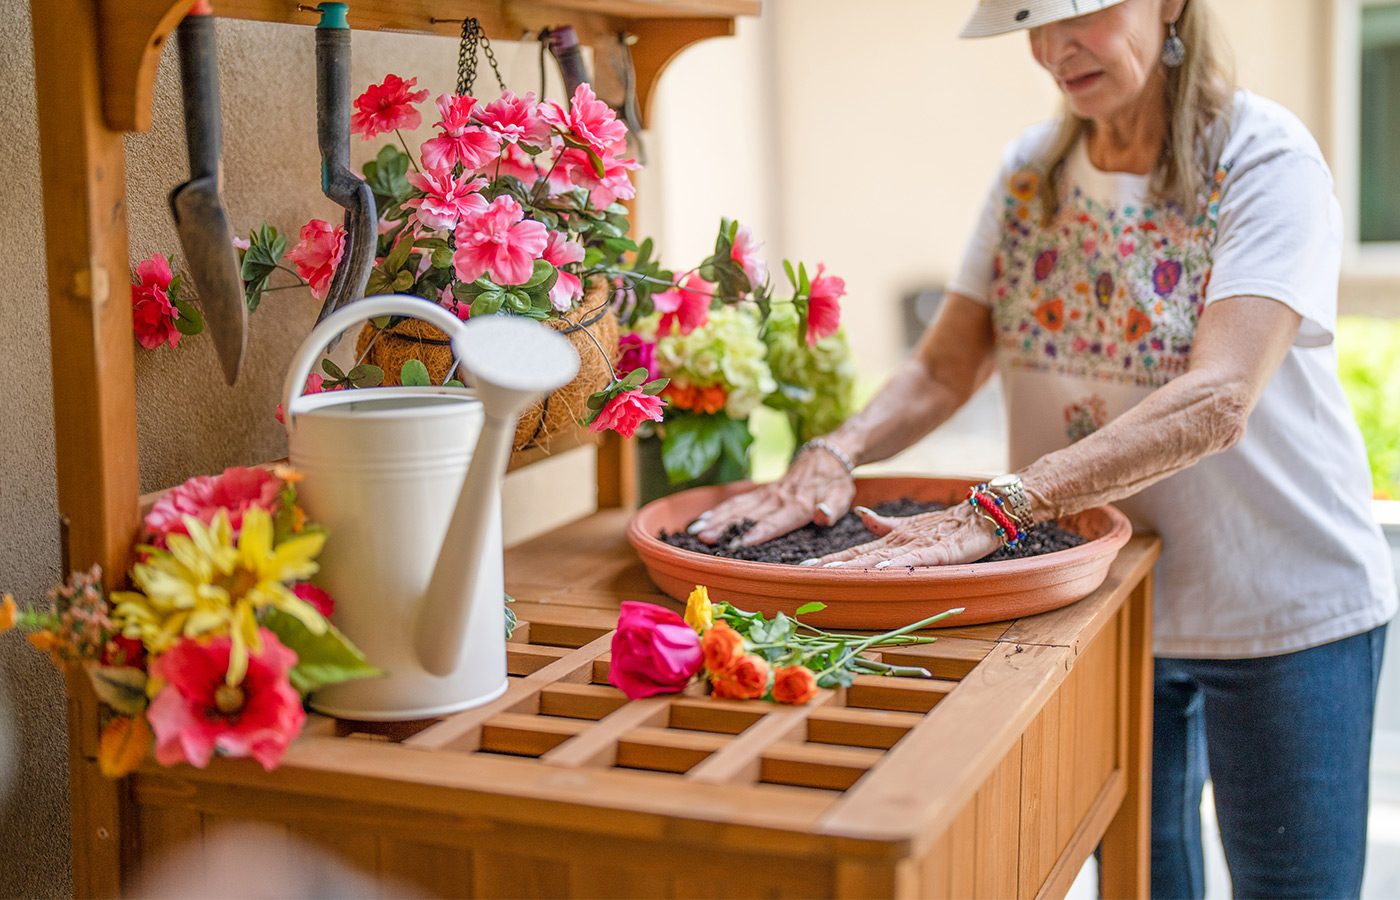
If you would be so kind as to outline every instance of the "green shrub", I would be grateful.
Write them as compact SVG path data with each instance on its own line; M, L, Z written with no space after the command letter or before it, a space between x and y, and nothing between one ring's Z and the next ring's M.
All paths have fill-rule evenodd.
M1375 496L1382 499L1400 499L1400 319L1387 320L1362 317L1341 317L1337 332L1338 370L1342 384L1365 441L1374 483Z

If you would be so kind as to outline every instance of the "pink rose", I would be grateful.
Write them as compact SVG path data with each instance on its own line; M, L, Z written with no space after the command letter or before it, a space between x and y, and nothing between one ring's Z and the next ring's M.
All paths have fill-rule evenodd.
M610 429L625 437L631 437L640 423L645 420L661 422L663 417L663 402L659 397L648 395L637 389L621 393L613 397L590 425L590 430L596 434Z
M701 668L703 660L699 635L674 612L650 603L626 601L621 604L617 628L612 640L609 682L631 699L639 699L660 693L679 692Z
M168 262L162 254L155 254L137 265L137 283L132 286L133 326L138 341L145 349L154 349L166 343L173 347L177 347L181 335L174 323L179 315L168 295L173 276Z

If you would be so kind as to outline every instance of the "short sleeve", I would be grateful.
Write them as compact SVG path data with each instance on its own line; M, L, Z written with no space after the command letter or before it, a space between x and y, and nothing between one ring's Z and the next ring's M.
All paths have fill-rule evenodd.
M1005 203L1004 197L1005 167L999 170L990 187L982 211L964 252L961 265L957 274L947 286L948 292L961 294L985 306L991 307L990 286L994 276L994 259L1000 239L1001 218Z
M1329 171L1322 159L1302 149L1284 149L1239 171L1231 171L1222 186L1216 244L1205 302L1246 295L1272 298L1290 307L1305 319L1294 344L1301 347L1324 346L1332 342L1335 327L1342 238L1341 213Z

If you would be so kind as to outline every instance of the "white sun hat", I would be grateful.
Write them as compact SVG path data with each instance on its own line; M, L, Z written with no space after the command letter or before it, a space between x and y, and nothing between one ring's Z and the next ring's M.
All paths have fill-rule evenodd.
M958 35L964 38L987 37L1040 26L1052 22L1090 13L1115 5L1124 0L979 0L977 7Z

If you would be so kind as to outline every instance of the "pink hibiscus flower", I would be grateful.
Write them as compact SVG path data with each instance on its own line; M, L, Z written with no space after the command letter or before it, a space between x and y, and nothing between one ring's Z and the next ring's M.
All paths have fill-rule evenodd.
M816 277L812 280L808 307L806 337L807 346L813 346L818 341L835 333L840 326L840 310L839 299L847 294L843 278L825 275L825 267L819 263Z
M244 515L249 508L259 508L273 515L281 505L278 498L283 486L282 480L264 469L231 466L218 476L196 476L163 495L154 505L145 518L145 526L153 535L151 543L158 547L165 547L168 534L189 534L183 518L190 515L206 525L211 523L220 510L225 510L234 533L240 531Z
M732 245L731 258L742 267L749 282L750 291L763 285L767 273L766 262L757 255L757 251L764 245L760 242L756 242L750 229L741 225L738 229Z
M174 323L179 315L167 293L174 276L164 255L158 253L137 265L137 283L132 285L133 328L139 343L146 349L154 349L168 342L171 347L177 347L181 335Z
M389 74L381 84L371 86L353 102L356 110L352 115L351 132L363 135L362 140L368 140L380 134L400 128L413 129L421 125L421 115L414 106L427 98L430 92L426 89L416 92L410 91L416 84L416 78L405 81L396 75Z
M481 213L488 204L478 191L487 184L483 178L469 178L465 174L454 179L450 169L430 169L423 173L413 172L407 173L407 180L416 188L425 192L426 196L406 201L403 205L417 210L416 219L427 228L436 231L455 229L460 219Z
M300 229L299 242L286 254L286 258L294 264L299 275L309 283L312 296L319 300L325 299L335 270L344 252L345 230L342 225L332 226L323 220L313 219Z
M568 240L566 234L559 232L550 232L542 258L558 269L558 275L555 285L551 288L549 296L553 307L560 312L566 311L583 293L581 278L577 275L564 271L561 266L582 261L585 255L583 247L576 242Z
M507 89L499 99L475 111L474 118L493 132L503 143L512 144L523 142L537 148L546 147L550 134L550 124L537 115L537 105L534 92L529 92L522 99Z
M232 640L226 635L203 643L184 637L150 663L151 677L167 683L151 702L147 715L155 735L157 761L167 766L186 761L199 768L205 767L216 748L230 757L253 757L269 771L277 766L306 719L300 697L286 676L297 660L295 652L285 647L271 631L259 628L262 652L249 655L246 675L237 687L225 684Z
M631 437L640 423L645 420L660 422L663 417L663 401L658 397L645 394L639 388L615 395L606 405L590 425L590 430L596 434L610 429L625 437Z
M458 244L451 260L460 281L472 282L486 272L497 285L522 284L531 277L534 260L540 258L548 240L548 232L544 225L534 220L524 220L524 214L519 204L510 196L500 196L480 213L465 217L454 232Z
M442 134L427 141L421 147L422 164L426 170L448 170L460 162L467 170L475 170L493 161L500 152L501 142L495 134L473 122L473 114L477 101L469 96L442 94L436 101L442 119L436 126Z
M620 160L607 156L602 157L605 172L601 178L596 174L586 153L578 149L569 149L562 152L557 170L564 169L572 186L587 188L590 193L590 201L595 209L605 209L618 199L632 199L635 195L635 189L627 173L641 168L634 159Z
M673 324L677 326L681 335L685 335L708 322L709 308L715 287L697 274L692 272L681 286L668 290L652 298L655 309L663 314L658 326L658 332L662 337L671 334Z
M598 100L588 83L580 83L576 89L567 113L556 101L548 100L538 106L539 117L555 128L590 146L601 157L609 157L622 148L614 146L624 141L627 129L625 124L617 120L615 112L606 104Z
M661 377L656 355L657 351L656 343L646 340L637 334L629 333L619 337L619 355L616 369L625 375L638 368L644 368L647 373L647 381Z

